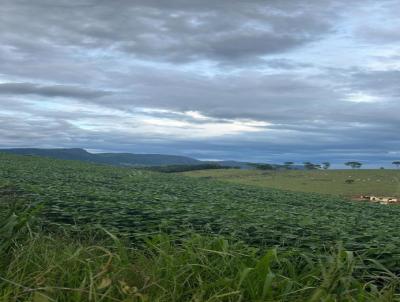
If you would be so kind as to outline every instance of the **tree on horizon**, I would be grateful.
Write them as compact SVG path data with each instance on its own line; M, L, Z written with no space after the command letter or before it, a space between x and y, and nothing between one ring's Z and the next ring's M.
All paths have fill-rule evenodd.
M284 162L284 164L285 168L290 169L291 169L291 168L294 163L295 162L289 161L288 161Z
M314 170L322 168L320 167L322 166L318 164L314 164L310 162L303 162L303 164L305 168L305 169L310 170Z
M345 163L346 166L350 166L353 169L357 169L361 167L362 165L362 163L355 161L350 161Z
M327 170L328 169L330 168L331 164L330 162L323 162L322 165L323 169Z

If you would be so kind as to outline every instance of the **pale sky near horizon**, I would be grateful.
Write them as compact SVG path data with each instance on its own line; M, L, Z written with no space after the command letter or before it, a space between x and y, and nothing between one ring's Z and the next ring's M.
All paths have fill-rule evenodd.
M15 147L80 147L95 151L179 154L204 159L228 159L263 162L304 161L341 163L350 160L358 160L373 166L389 165L394 160L400 159L400 13L400 0L298 0L261 1L257 0L141 0L0 0L0 148Z

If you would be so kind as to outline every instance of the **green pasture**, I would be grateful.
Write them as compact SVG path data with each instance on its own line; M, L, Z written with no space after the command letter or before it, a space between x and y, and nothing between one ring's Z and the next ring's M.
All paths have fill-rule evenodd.
M400 170L313 170L309 171L301 170L279 171L239 170L234 169L230 170L208 170L185 172L184 175L201 178L221 180L233 183L251 185L266 188L272 188L302 192L310 192L341 195L346 196L360 195L365 194L395 196L400 196ZM350 184L346 183L346 180L355 180Z

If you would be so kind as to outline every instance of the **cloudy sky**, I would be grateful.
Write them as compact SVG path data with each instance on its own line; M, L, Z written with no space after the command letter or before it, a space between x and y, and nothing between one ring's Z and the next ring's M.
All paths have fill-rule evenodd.
M0 147L82 147L93 151L179 154L204 159L230 159L269 162L296 161L329 161L339 163L350 159L378 166L400 158L400 35L400 0L263 0L0 0Z

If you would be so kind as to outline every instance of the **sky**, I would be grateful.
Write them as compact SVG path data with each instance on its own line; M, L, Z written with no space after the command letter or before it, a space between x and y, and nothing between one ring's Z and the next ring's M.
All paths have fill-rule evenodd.
M400 33L400 0L278 0L112 0L0 0L0 147L80 147L95 152L122 152L175 154L210 160L228 159L274 163L289 161L331 162L337 164L352 160L362 161L366 166L389 166L392 161L400 159Z

